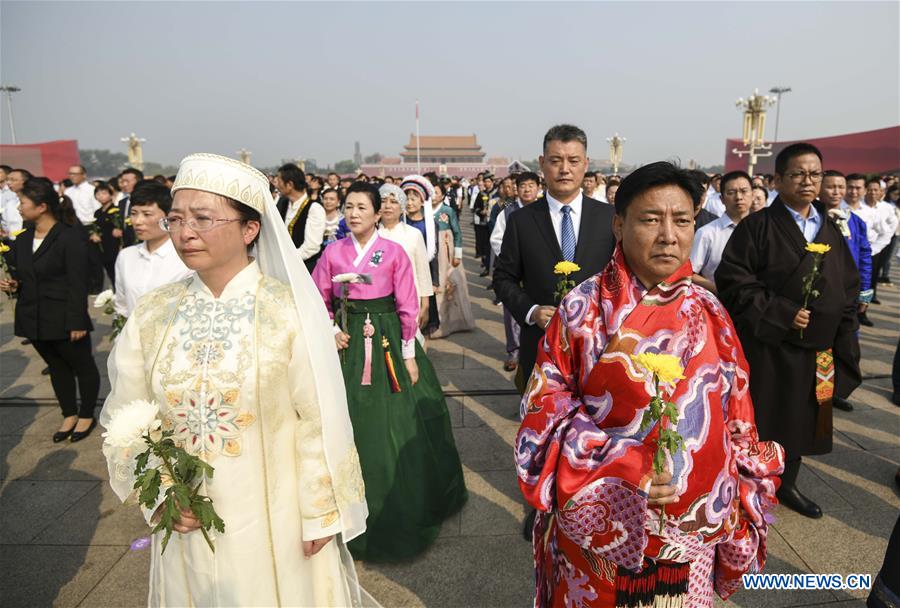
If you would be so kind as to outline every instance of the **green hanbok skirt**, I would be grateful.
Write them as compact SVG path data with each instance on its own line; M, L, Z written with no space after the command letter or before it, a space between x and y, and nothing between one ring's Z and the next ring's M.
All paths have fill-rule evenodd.
M359 454L369 512L366 532L347 544L354 558L371 562L409 560L423 551L438 537L442 521L462 508L468 496L446 404L439 381L431 364L418 342L415 346L419 380L412 385L401 354L401 327L393 296L369 300L348 300L347 305L347 332L350 336L349 347L340 353L355 441ZM363 385L365 353L364 327L367 317L372 323L370 385ZM339 302L335 302L336 320L341 318ZM391 367L384 355L390 354Z

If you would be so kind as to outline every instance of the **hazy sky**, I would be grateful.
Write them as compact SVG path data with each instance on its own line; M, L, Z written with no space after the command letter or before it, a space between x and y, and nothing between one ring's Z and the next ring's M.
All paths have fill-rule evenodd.
M740 136L741 117L734 100L779 84L794 88L783 98L779 139L807 138L880 128L900 123L899 2L594 2L469 3L349 2L16 2L0 1L0 79L24 89L13 98L18 143L74 138L82 148L126 149L119 139L133 131L145 138L144 159L173 164L189 152L206 151L234 156L242 146L252 151L254 165L267 166L289 157L315 158L320 165L350 158L357 139L364 155L377 152L396 157L415 128L415 98L421 99L421 134L476 134L487 155L536 158L544 131L555 122L572 122L586 129L590 155L604 159L609 153L605 138L617 132L626 137L625 163L675 158L714 165L723 162L725 137ZM0 141L10 143L7 110L3 103ZM774 135L775 114L770 112L766 136Z

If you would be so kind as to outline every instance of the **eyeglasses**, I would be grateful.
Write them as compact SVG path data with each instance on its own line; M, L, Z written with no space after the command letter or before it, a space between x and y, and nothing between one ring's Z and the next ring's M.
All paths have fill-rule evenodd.
M739 193L743 195L747 195L751 194L752 190L744 188L742 189L730 189L725 191L724 194L731 197L735 196Z
M225 223L237 221L244 221L239 218L225 219L215 219L202 217L188 220L184 220L180 218L161 218L158 223L161 229L169 233L176 233L182 230L185 225L195 232L206 232L211 230L215 227L217 223Z
M824 173L820 172L809 172L795 171L786 174L794 183L803 183L808 178L814 183L820 183L823 179Z

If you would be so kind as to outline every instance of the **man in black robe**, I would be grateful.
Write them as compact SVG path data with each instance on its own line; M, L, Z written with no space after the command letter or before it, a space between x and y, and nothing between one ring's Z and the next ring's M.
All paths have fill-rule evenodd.
M760 440L774 440L784 445L787 460L778 497L783 504L808 517L821 518L821 508L799 492L795 484L801 456L828 453L832 448L832 396L846 397L861 383L857 329L856 302L859 291L859 274L843 234L817 198L823 177L821 152L810 144L800 143L786 147L776 158L775 181L779 194L770 206L746 218L735 229L726 246L714 279L721 299L733 319L750 366L750 390L755 409ZM813 288L818 291L804 308L803 279L812 272L814 255L805 249L811 241L831 246L824 255Z

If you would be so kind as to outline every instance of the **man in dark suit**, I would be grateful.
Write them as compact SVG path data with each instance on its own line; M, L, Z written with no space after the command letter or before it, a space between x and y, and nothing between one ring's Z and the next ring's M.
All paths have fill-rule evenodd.
M124 229L113 229L112 234L115 238L121 238L123 243L123 248L132 245L136 242L136 239L133 228L126 222L130 217L131 206L130 199L131 194L138 183L144 180L144 173L136 168L128 167L118 176L118 186L124 196L117 204L119 210L120 222Z
M551 128L544 137L543 152L539 160L546 183L546 194L532 204L509 216L500 253L495 266L493 284L498 297L522 327L520 354L521 379L527 383L535 363L537 350L546 326L555 312L558 301L554 294L561 276L553 273L556 263L566 260L576 263L581 269L570 277L577 284L600 272L610 260L615 244L612 228L614 208L582 195L581 186L588 164L586 135L580 128L570 125L559 125Z
M546 183L545 195L533 203L510 215L493 275L493 286L498 297L521 326L517 387L522 391L532 372L545 329L555 313L558 301L555 295L560 276L553 273L555 265L564 260L573 262L581 268L569 278L577 284L602 271L610 260L615 247L615 238L612 231L614 207L584 196L580 189L588 164L586 134L576 126L563 124L552 127L543 139L543 154L538 158ZM532 509L523 524L523 536L530 541L535 513Z

